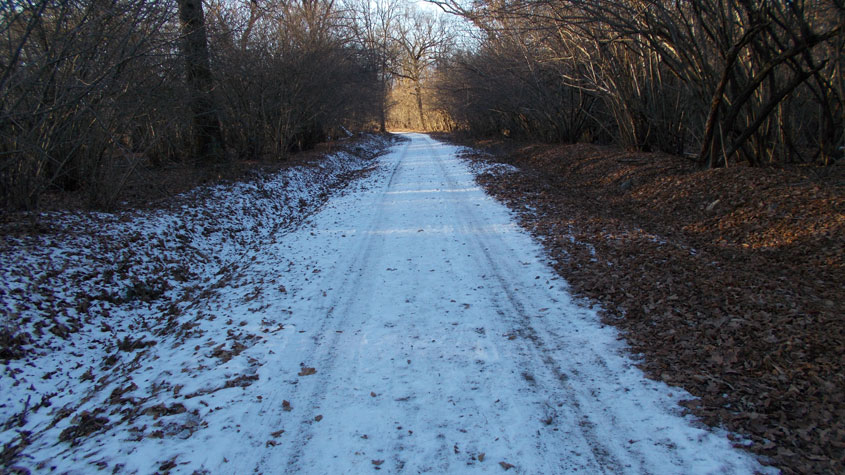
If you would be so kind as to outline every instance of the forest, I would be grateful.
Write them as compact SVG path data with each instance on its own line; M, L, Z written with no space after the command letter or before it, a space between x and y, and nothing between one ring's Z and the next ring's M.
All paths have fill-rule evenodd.
M753 165L818 162L827 164L843 155L843 98L845 83L843 76L845 6L839 1L764 2L720 0L673 1L537 0L462 2L455 0L434 1L445 10L469 19L483 33L477 48L452 55L440 79L441 104L455 123L475 134L500 134L552 142L610 142L635 150L657 150L690 157L708 168L722 167L739 161Z
M256 159L282 160L289 154L350 131L384 126L384 100L389 80L385 41L391 37L399 6L392 6L388 16L379 17L366 1L341 5L333 0L274 1L112 0L4 0L2 4L0 71L0 197L4 209L37 209L41 196L50 191L81 191L91 207L107 208L113 205L123 184L139 169L185 162L197 166Z
M0 200L4 209L36 209L45 191L81 191L89 205L106 209L114 204L126 179L139 169L177 163L209 164L252 159L282 160L291 153L353 131L397 129L456 131L479 137L500 136L556 143L612 143L634 150L658 150L688 157L706 167L721 167L740 162L756 165L791 163L831 164L845 153L845 79L843 75L845 8L840 0L806 0L787 2L728 0L665 1L551 0L434 0L423 5L395 0L2 0L0 64Z

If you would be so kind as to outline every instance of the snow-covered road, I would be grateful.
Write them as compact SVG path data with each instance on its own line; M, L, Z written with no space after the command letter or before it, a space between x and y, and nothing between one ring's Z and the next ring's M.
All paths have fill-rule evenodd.
M542 248L515 223L515 216L475 185L476 171L456 157L459 150L419 134L410 134L379 159L370 157L387 144L382 137L361 142L361 158L341 150L312 167L294 167L255 181L203 190L172 209L114 215L71 213L50 218L53 228L77 230L8 237L0 251L0 323L26 331L25 355L2 361L0 377L0 472L112 473L329 474L379 471L413 473L510 472L536 474L572 473L751 473L765 470L750 455L733 447L725 432L707 430L681 414L678 401L692 397L682 390L643 378L615 331L567 293L567 284L554 273Z
M468 167L455 157L457 149L416 133L382 159L383 166L355 191L335 198L302 228L282 238L257 255L247 276L259 283L281 275L285 289L261 293L260 302L285 328L248 350L259 363L258 380L208 423L220 429L196 432L185 469L201 466L215 473L358 473L375 470L412 473L499 472L506 468L519 473L749 473L761 467L748 455L732 447L725 434L706 431L680 415L677 401L690 396L678 389L645 379L625 353L613 329L603 326L594 312L572 301L566 285L547 265L542 249L514 223L512 214L478 188Z

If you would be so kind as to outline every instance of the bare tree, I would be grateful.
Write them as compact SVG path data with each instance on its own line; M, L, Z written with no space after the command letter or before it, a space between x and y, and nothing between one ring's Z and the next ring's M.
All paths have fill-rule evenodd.
M428 129L423 106L423 83L426 75L437 61L449 48L453 39L449 26L446 22L432 14L415 9L407 10L396 27L396 35L394 39L400 47L401 53L400 59L393 73L412 82L420 123L424 130Z
M153 155L178 140L181 128L173 113L162 113L161 104L167 104L171 111L180 111L179 91L163 84L180 85L174 67L176 34L169 5L164 1L78 2L66 0L4 0L0 6L5 15L0 26L0 183L0 200L7 208L33 208L38 206L39 197L47 190L81 191L92 205L107 207L113 203L121 186L132 171L142 165L141 155Z
M339 133L344 128L360 131L378 121L379 81L360 44L353 42L351 18L334 0L212 0L202 5L199 0L92 0L0 0L0 185L0 204L5 208L35 208L45 191L80 192L95 206L108 207L115 203L123 183L138 170L188 158L204 164L224 157L224 142L242 158L271 156L278 159Z
M194 137L196 152L203 161L222 161L225 157L225 147L214 94L214 89L209 59L206 31L202 0L178 0L179 13L184 35L184 55L186 66L186 74L194 125Z
M598 97L615 125L613 136L620 143L641 149L658 148L675 153L693 153L704 166L718 167L740 159L754 165L779 161L817 159L827 162L842 156L844 122L841 74L845 8L840 0L799 0L791 2L754 2L746 0L619 1L609 0L526 0L492 1L430 0L445 10L465 17L487 33L486 44L492 44L511 32L520 31L526 69L536 70L552 63L560 73L559 83ZM603 124L599 113L596 126Z
M382 132L386 131L386 125L388 88L392 77L392 72L398 58L397 46L394 40L394 33L399 23L400 9L398 0L361 0L353 6L354 20L353 27L357 38L365 52L367 61L376 71L380 90L379 107L379 128Z
M371 127L377 120L381 100L377 65L369 51L356 38L353 11L332 0L299 0L295 1L266 1L256 7L250 2L212 2L208 9L211 59L220 86L218 92L227 140L242 156L270 156L281 160L292 152L307 148L329 137L344 133L342 129L361 129Z

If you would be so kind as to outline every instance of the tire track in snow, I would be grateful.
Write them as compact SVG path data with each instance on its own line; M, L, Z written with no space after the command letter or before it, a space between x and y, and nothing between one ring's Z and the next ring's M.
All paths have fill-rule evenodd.
M499 418L489 419L486 414L490 406L477 397L466 400L466 395L461 395L464 399L462 411L476 415L484 420L482 424L476 424L475 429L479 432L485 432L497 435L496 439L506 437L508 430ZM441 422L439 426L435 453L476 454L481 452L478 440L465 442L459 447L457 443L450 443L444 433L450 429ZM393 453L394 471L403 471L406 462L400 456L407 451L420 450L418 446L396 431L393 443ZM498 378L495 371L491 371L489 367L480 366L480 370L485 375L476 381L476 389L483 389L475 394L488 395L495 393ZM409 425L417 426L429 424L426 406L416 405L412 408L406 408L404 416ZM419 471L441 473L452 472L456 469L447 458L442 458L437 466L424 467ZM450 214L454 214L457 208L449 200L440 200L439 206L441 219L447 220ZM442 172L435 177L427 177L426 185L432 185L439 181L442 186L448 181L448 177ZM415 162L410 163L408 167L424 166L424 162L435 159L429 151L424 158L417 158ZM412 320L409 334L416 338L425 334L425 329L419 330ZM445 273L457 276L462 269L456 269L447 259ZM412 266L409 272L424 275L427 270L418 266ZM489 343L489 335L483 332L479 337ZM425 286L429 282L414 282L419 286ZM438 383L436 393L444 390ZM476 364L484 365L484 361L476 360ZM461 432L468 433L467 429L456 429ZM453 237L454 242L460 241L457 237ZM419 302L419 305L426 305L426 302ZM434 239L441 239L436 234ZM430 151L430 146L424 145Z
M532 326L532 319L529 315L524 304L514 290L514 284L504 276L520 275L522 269L507 268L503 269L499 262L512 263L510 259L494 259L494 254L501 257L509 254L502 249L496 249L497 252L491 252L491 248L498 248L502 241L494 239L487 239L485 233L475 231L483 228L476 215L466 202L458 202L456 205L460 212L463 233L473 239L478 253L474 253L474 257L479 266L487 269L494 278L499 289L505 295L504 299L496 298L498 308L511 310L510 314L518 317L517 322L518 331L523 337L520 342L520 346L527 346L526 342L533 344L534 348L526 348L523 352L525 359L523 363L529 372L524 373L537 391L544 393L564 393L567 407L573 414L571 418L582 419L579 404L567 382L568 378L546 348L541 338ZM593 456L592 464L588 468L593 471L601 470L606 473L619 473L622 469L620 463L601 442L590 425L579 421L576 425ZM464 185L456 183L438 154L432 150L432 155L437 157L437 163L451 190L458 189ZM545 382L549 377L538 381L539 372L530 363L539 360L545 365L545 369L553 375L552 382L555 386L551 389ZM550 301L554 299L545 292L545 301ZM541 450L551 450L545 443ZM500 312L499 316L506 316L507 312ZM531 358L536 355L540 358ZM555 419L554 415L548 416Z
M302 448L310 436L312 418L306 418L310 413L303 408L319 408L315 394L331 368L333 360L329 350L335 347L341 334L328 328L333 325L344 325L346 313L341 311L356 292L362 281L351 276L360 271L373 247L372 240L377 236L371 232L360 232L356 231L356 243L352 246L345 246L345 250L351 250L342 261L337 262L338 271L323 273L330 276L326 287L333 289L328 301L320 301L317 294L310 297L312 303L307 313L320 320L320 325L307 340L311 341L306 352L298 355L300 362L319 368L316 375L293 380L296 384L278 374L273 375L276 379L292 386L292 390L286 391L277 387L263 392L272 394L271 398L264 396L255 413L245 410L238 426L248 427L256 425L256 418L261 420L260 426L267 428L266 433L277 430L287 434L295 434L293 440L283 440L279 447L265 445L266 435L253 434L252 444L244 444L226 465L221 465L218 470L228 473L276 473L279 466L288 466L288 471L294 470ZM384 193L395 178L401 161L397 161L388 171L387 185L376 195L371 198L374 203L384 199ZM264 366L280 370L287 362L280 353L264 362ZM284 411L282 399L290 400L294 409L290 412ZM310 216L316 216L333 206L331 201ZM271 252L275 251L279 258L284 258L284 252L270 247L264 250ZM373 229L378 221L378 216L374 215L368 229ZM316 290L315 288L302 288L301 293ZM251 387L258 393L260 384L256 384ZM326 334L331 335L327 341Z
M346 319L354 299L358 296L362 286L369 283L362 279L363 268L369 262L377 241L380 237L375 231L381 223L384 206L380 205L387 199L386 192L391 189L407 152L408 143L406 142L400 159L393 165L386 187L381 191L372 208L376 211L366 232L362 233L361 240L352 258L342 265L347 271L334 275L340 281L333 287L330 303L317 333L313 336L314 342L313 350L303 360L307 366L313 364L318 370L317 374L309 379L300 380L291 396L297 400L297 404L311 409L313 413L317 414L326 395L327 379L336 376L331 374L336 362L336 351L338 343L346 329ZM299 424L299 433L289 444L291 449L287 457L287 472L299 472L298 463L305 448L312 435L314 419L303 419ZM300 394L299 388L308 387L304 399ZM337 328L343 327L343 329L329 332L330 323ZM273 467L267 467L271 472ZM326 334L332 335L327 339Z
M397 429L386 438L393 442L383 442L393 447L392 456L395 470L401 470L405 464L401 453L423 452L429 450L412 439L413 431L408 430L407 435L402 427L424 427L423 431L435 436L432 441L437 447L434 453L461 452L457 444L447 442L447 432L459 430L441 422L433 427L428 414L431 405L435 404L439 397L447 395L448 389L444 389L439 381L436 381L433 388L426 388L429 392L409 391L407 396L398 398L393 402L382 403L382 412L391 412L391 417L385 416L386 420L396 419ZM506 434L506 428L496 416L490 421L484 415L490 404L479 404L480 400L473 400L468 406L464 400L461 411L484 416L485 422L480 429L484 429L495 434ZM423 290L436 287L440 278L431 279L424 277L429 275L426 269L412 268L404 275L412 281L404 283L413 290ZM311 439L298 437L293 443L295 454L288 466L288 471L297 471L302 467L299 465L302 453L313 451L308 446ZM422 329L417 329L412 318L404 322L410 327L404 334L412 340L424 340L423 336L431 332L431 322L421 319ZM447 459L436 460L433 465L424 465L420 470L448 471L452 462ZM488 376L484 382L481 394L488 396L495 393L495 373ZM382 273L379 269L375 269L376 261L364 263L370 265L370 274L359 274L353 278L361 279L366 278L371 279L379 277ZM419 183L405 183L396 190L391 192L400 195L404 193L416 193ZM393 209L393 221L381 223L378 227L387 233L397 220L402 221L397 215L403 213ZM454 213L455 209L453 204L448 202L438 207L440 213ZM420 158L407 160L407 166L413 168L420 165ZM423 308L429 304L424 297L412 303ZM357 373L363 372L367 369L353 365L345 368ZM440 269L450 275L455 274L453 266L444 264L447 269ZM419 353L413 351L402 355L416 359L420 357ZM402 292L403 286L401 282L391 288L398 292ZM442 174L435 177L424 177L431 181L443 180ZM390 249L390 243L386 243L387 248L381 249L388 254L396 249ZM417 351L425 350L425 346L418 345ZM437 354L426 354L425 357L435 358ZM455 248L444 245L453 254ZM451 363L442 369L451 371ZM427 249L427 254L432 254L435 249ZM435 244L440 237L436 235L433 237ZM325 393L322 389L317 391L325 397ZM338 374L332 374L331 378L336 378ZM411 187L406 190L401 189L405 186ZM382 205L389 205L382 200ZM380 218L373 223L380 223ZM398 421L405 420L404 424ZM461 447L466 448L462 442ZM419 149L415 155L419 155Z
M536 318L526 309L537 306L537 293L541 294L539 302L555 302L560 295L554 295L543 285L534 286L528 294L535 302L526 301L515 289L519 283L512 278L525 274L526 270L516 265L516 260L501 257L511 255L500 236L475 231L484 228L470 203L457 202L462 218L462 231L476 241L475 249L482 251L474 256L480 267L489 268L505 298L497 299L500 308L512 309L514 327L518 328L524 342L530 342L523 365L531 371L531 380L539 392L549 394L562 393L565 407L558 407L569 412L575 417L580 434L588 444L596 465L589 469L612 473L629 472L650 473L669 463L683 472L691 467L685 460L690 454L681 454L671 440L656 440L647 448L653 450L651 461L642 450L633 450L634 443L625 444L625 437L607 438L607 430L600 432L600 425L623 432L625 428L614 412L605 410L605 405L590 378L586 377L570 364L565 366L558 358L560 350L552 351L546 343L546 339L557 335L545 328L549 318ZM615 354L604 355L589 345L581 345L578 349L581 357L586 350L593 379L612 381L622 384L618 371L612 370L606 358L619 356ZM437 157L437 162L451 189L466 187L466 183L457 183L439 155L433 151L432 155ZM554 377L548 378L537 377L537 362L541 362L545 370ZM732 472L742 470L728 461L726 465ZM575 388L574 383L590 388L587 392ZM538 441L544 451L550 448L548 444ZM643 405L635 402L634 406L643 411ZM430 147L432 139L425 138ZM507 312L499 314L507 317Z
M324 271L299 283L298 301L290 301L295 329L272 340L277 354L263 365L263 372L279 371L249 388L269 394L258 412L246 408L243 423L287 431L275 447L265 447L259 442L239 451L241 462L225 467L226 472L287 473L357 473L377 467L392 472L501 472L498 461L513 463L517 473L614 472L630 473L751 472L756 466L746 456L732 452L726 441L693 427L678 414L666 392L680 392L661 383L645 381L629 360L615 353L621 348L610 329L602 329L594 313L575 305L541 255L540 247L513 224L513 216L481 191L452 148L415 134L382 161L386 166L371 188L326 206L315 218L311 229L286 237L290 258L304 260ZM316 375L290 378L290 368L300 362L318 369ZM295 409L284 413L280 399L289 398ZM334 227L355 231L343 241Z

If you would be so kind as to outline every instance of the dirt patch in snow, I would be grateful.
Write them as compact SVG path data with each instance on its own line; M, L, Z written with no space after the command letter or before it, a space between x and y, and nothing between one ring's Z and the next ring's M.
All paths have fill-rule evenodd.
M518 213L522 225L533 232L546 246L557 268L577 294L601 305L605 321L621 329L633 353L643 355L642 366L651 377L682 386L698 398L685 405L708 424L725 426L749 439L736 442L764 456L787 473L845 472L845 322L845 165L823 168L794 166L785 169L740 167L701 171L685 158L659 154L632 153L593 145L544 146L482 141L474 146L487 151L464 154L482 168L479 182ZM504 163L517 167L519 172L499 166L491 169L489 163Z

